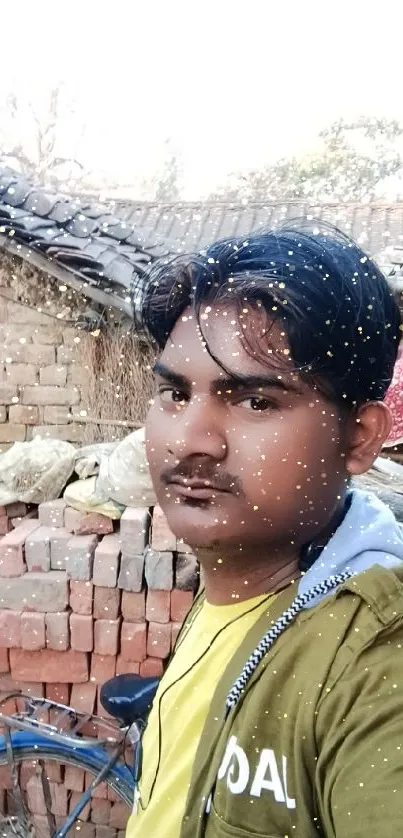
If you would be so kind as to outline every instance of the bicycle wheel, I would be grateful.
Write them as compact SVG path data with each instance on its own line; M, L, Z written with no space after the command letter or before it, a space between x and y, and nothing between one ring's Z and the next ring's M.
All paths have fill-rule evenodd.
M99 747L75 748L26 732L14 732L11 736L14 759L18 773L18 785L22 795L25 813L22 818L21 805L13 789L11 770L8 764L4 740L0 746L0 838L51 838L52 833L60 828L84 790L109 760L106 752ZM118 838L117 832L124 829L133 804L133 781L129 770L123 763L117 763L110 771L104 782L94 790L91 800L68 834L82 838L103 838ZM46 779L45 789L49 793L44 795L43 772Z

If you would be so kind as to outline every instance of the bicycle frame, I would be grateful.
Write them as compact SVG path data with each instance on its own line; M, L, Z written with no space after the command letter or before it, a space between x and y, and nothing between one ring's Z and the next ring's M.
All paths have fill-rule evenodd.
M26 819L24 803L19 785L13 750L12 730L22 731L18 738L20 746L37 747L41 741L47 745L51 742L57 753L57 746L61 745L66 752L73 749L81 752L84 760L100 769L88 787L83 793L61 828L53 833L58 838L64 838L90 800L93 791L109 774L115 766L115 776L127 784L134 785L133 776L124 763L116 764L123 755L127 738L132 745L136 745L140 737L140 732L138 726L123 727L91 714L78 713L73 708L45 699L36 698L16 692L3 697L0 703L0 723L4 725L4 738L7 760L11 773L15 797L22 819ZM12 715L1 712L1 705L12 698L23 702L23 709ZM92 724L98 733L104 730L106 734L103 738L83 735L87 724ZM42 775L41 779L45 798L50 800L50 791L48 779ZM44 715L50 721L44 721Z

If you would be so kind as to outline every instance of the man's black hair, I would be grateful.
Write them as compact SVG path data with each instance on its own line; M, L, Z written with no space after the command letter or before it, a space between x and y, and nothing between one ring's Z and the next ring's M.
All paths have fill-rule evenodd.
M371 400L382 400L391 381L401 335L401 315L393 293L379 268L352 240L331 225L319 224L317 229L306 229L301 223L277 229L219 241L200 253L177 257L165 264L159 263L151 270L142 300L142 321L159 348L163 348L177 320L188 306L194 308L199 324L202 306L234 303L241 317L245 307L265 309L269 323L281 321L288 338L293 366L312 381L315 386L341 405L354 407ZM259 357L266 357L270 325L265 334L266 343L263 351L261 336ZM250 353L257 355L249 340Z

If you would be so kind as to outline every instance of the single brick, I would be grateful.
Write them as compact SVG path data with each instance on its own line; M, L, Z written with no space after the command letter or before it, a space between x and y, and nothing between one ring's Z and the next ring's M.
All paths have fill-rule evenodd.
M44 612L63 611L68 602L68 583L65 572L51 571L47 573L28 573L19 578L9 579L0 585L0 607L18 610L16 609Z
M79 391L74 387L61 387L38 385L33 387L28 385L22 388L22 395L21 400L22 404L31 405L42 405L71 406L79 403L80 399ZM7 401L2 403L8 403L8 399Z
M88 679L88 663L86 654L71 649L63 652L46 649L41 651L31 652L20 649L10 649L10 657L11 673L13 678L18 681L33 681L40 671L42 680L45 684L49 682L72 683L86 683Z
M32 436L35 438L48 439L54 439L71 442L82 442L82 432L80 426L73 423L72 424L62 425L61 424L55 425L42 425L33 427L32 432Z
M51 810L54 815L65 816L67 815L68 807L68 791L62 783L53 782L49 783L51 799Z
M63 339L63 343L68 346L77 346L80 344L82 337L79 331L72 327L65 327L62 333ZM51 341L55 344L59 341Z
M11 422L16 425L36 425L39 421L39 409L33 405L17 404L13 404L9 406L8 417Z
M23 326L26 324L32 324L32 329L35 326L48 326L52 324L52 318L44 313L35 308L22 305L17 302L13 302L9 301L7 307L9 323L17 323Z
M175 587L183 591L189 591L194 592L197 590L199 582L198 562L195 556L190 553L179 553L176 560L175 581Z
M102 684L115 675L116 660L114 656L110 655L104 656L93 653L91 656L91 674L90 679L92 683L98 684Z
M0 383L0 405L5 405L12 404L13 399L18 399L18 389L16 385L12 384Z
M128 556L122 553L120 564L120 568L118 580L118 584L119 588L129 591L138 592L142 591L143 583L144 559L143 554L136 556Z
M75 533L79 527L81 521L84 516L85 518L85 513L76 510L69 506L67 506L65 512L65 528L71 532L71 533Z
M151 531L151 545L154 550L159 551L176 551L177 547L176 538L170 529L165 515L159 506L155 506L153 512Z
M151 622L169 623L170 619L170 600L173 592L163 591L156 591L148 591L146 601L146 619Z
M181 539L177 539L177 552L181 554L185 554L189 553L193 554L193 548L188 545Z
M145 578L149 589L162 590L170 591L173 586L173 556L172 552L160 552L148 547L145 553Z
M70 532L64 527L59 527L61 528L52 529L50 539L50 560L51 568L55 570L64 570L66 569L68 557L67 544L71 537Z
M21 616L21 645L23 649L35 651L37 650L44 649L46 645L45 636L45 616L43 613L35 612L23 612Z
M83 516L80 522L78 529L76 530L76 534L81 535L85 535L96 534L101 536L104 535L112 534L114 530L113 525L113 521L108 517L100 513L92 512ZM116 537L117 542L118 544L118 539Z
M126 828L128 819L130 813L128 810L126 805L121 802L116 802L112 804L112 808L110 814L109 825L114 828L122 830Z
M91 582L85 582L70 580L70 606L74 612L85 615L89 615L92 613L93 603L93 591L94 587Z
M66 502L62 499L56 499L58 500L47 501L40 504L38 508L38 514L41 525L54 528L60 527L64 527L64 517L66 506Z
M0 424L0 444L7 443L25 441L26 435L26 426L18 424L13 424L5 422L5 423Z
M73 766L67 765L65 769L65 778L64 782L67 789L79 793L84 791L85 772L83 769Z
M184 623L178 622L172 622L171 625L171 650L173 651L179 634L182 628L183 624Z
M119 614L121 593L119 589L94 586L94 603L93 607L94 617L97 619L103 619L116 620Z
M62 767L61 765L50 760L44 761L44 766L47 779L52 782L57 783L62 783Z
M146 545L150 522L150 515L148 509L139 509L127 507L123 513L120 520L120 536L122 553L128 556L136 556L142 553Z
M108 826L102 825L98 825L100 826L96 826L96 838L117 838L117 831L113 828Z
M163 660L156 658L148 658L140 664L140 673L141 677L158 677L162 676L163 672Z
M72 792L69 799L69 812L71 813L74 808L77 804L81 796L78 792ZM90 813L91 803L89 802L80 813L80 822L89 820ZM81 835L81 829L80 832Z
M86 581L90 580L92 576L92 572L94 555L98 540L97 535L90 535L86 536L72 536L67 545L68 553L67 571L71 579L79 581Z
M0 646L7 648L17 648L21 646L21 612L9 610L0 610Z
M140 666L139 662L134 662L125 660L121 655L118 655L116 661L116 675L130 673L135 674L139 674L140 670Z
M65 386L67 382L67 367L56 364L58 365L50 365L42 367L40 371L40 384L44 385ZM33 382L18 382L21 383L35 383Z
M5 517L1 517L0 520L0 536L6 535L13 527L12 523L12 519Z
M38 776L33 775L28 779L26 788L29 806L29 810L36 815L46 815L47 810L41 778Z
M96 838L96 827L93 823L89 822L78 822L80 827L79 831L80 835L80 838Z
M114 588L116 587L119 568L120 548L118 535L112 534L104 537L97 547L95 551L93 571L93 580L95 585Z
M0 675L10 672L9 659L8 650L4 646L0 645ZM0 683L1 685L1 678Z
M5 510L7 516L11 518L19 516L25 516L27 512L27 505L22 502L16 501L6 505Z
M77 361L77 347L74 343L73 345L62 345L57 348L57 364L70 364Z
M71 695L71 705L77 712L86 713L93 713L94 711L97 692L96 684L89 682L86 684L77 684L73 685Z
M11 384L15 384L20 386L27 385L35 385L38 379L38 367L32 364L16 363L6 364L6 381Z
M58 650L59 651L69 649L69 627L68 612L60 612L58 613L46 613L46 645L48 649Z
M0 541L0 576L7 577L15 577L20 576L25 572L24 553L24 549L25 541L30 534L39 527L39 522L34 520L30 520L25 522L4 536ZM1 591L0 596L0 605L1 603Z
M71 414L69 407L63 406L55 406L45 405L44 407L43 420L46 425L64 425L68 423L70 418ZM35 423L29 423L32 424L38 424L39 420L39 414L38 419Z
M145 590L137 593L125 591L122 592L122 602L121 606L123 618L130 622L145 622L146 601L145 596Z
M39 572L39 571L46 572L50 570L50 543L52 532L51 527L45 526L40 526L25 540L25 557L28 571Z
M70 365L69 372L69 384L80 386L86 385L88 381L88 367L84 367L76 363Z
M49 345L54 346L62 342L62 330L58 327L56 327L51 324L47 326L43 325L41 328L35 329L31 331L32 340L34 344Z
M156 623L150 622L148 626L147 647L147 656L164 659L170 654L171 648L171 623Z
M95 621L94 634L94 649L97 654L104 655L112 655L116 656L118 652L119 640L120 619L110 620L99 619Z
M108 788L105 782L106 781L102 782L93 790L92 795L92 799L98 799L96 800L104 799L108 799Z
M93 650L94 641L93 626L93 621L91 616L76 614L73 612L70 616L70 625L71 647L77 651L90 652Z
M175 589L171 592L171 620L174 622L183 622L189 611L192 605L194 597L192 592Z
M46 696L48 699L64 705L69 705L70 697L70 689L68 684L54 683L48 683L46 686Z
M111 811L112 803L106 799L107 800L97 800L96 803L93 803L91 809L91 822L95 824L108 824Z
M147 628L146 624L130 623L123 621L121 631L121 654L124 659L130 662L141 662L146 658L147 652Z

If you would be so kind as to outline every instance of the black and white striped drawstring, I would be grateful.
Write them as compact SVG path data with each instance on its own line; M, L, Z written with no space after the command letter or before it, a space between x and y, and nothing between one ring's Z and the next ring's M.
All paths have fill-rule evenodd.
M226 718L231 710L236 706L249 680L264 656L293 621L299 612L304 609L309 602L318 596L328 594L341 584L354 575L353 571L343 571L345 572L327 578L324 582L319 583L311 588L305 593L297 595L289 606L267 632L254 650L245 664L240 674L227 695L225 717Z

